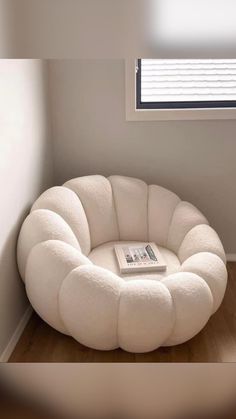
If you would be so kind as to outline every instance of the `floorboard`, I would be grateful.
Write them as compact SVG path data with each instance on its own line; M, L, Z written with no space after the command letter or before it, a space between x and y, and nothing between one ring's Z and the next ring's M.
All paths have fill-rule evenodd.
M226 266L228 267L229 279L225 297L220 309L212 317L205 328L195 337L184 344L172 347L164 347L146 354L132 354L119 349L112 351L99 351L90 349L80 344L70 337L61 334L50 327L34 313L24 331L13 353L10 358L9 362L120 362L236 362L236 263L231 262Z

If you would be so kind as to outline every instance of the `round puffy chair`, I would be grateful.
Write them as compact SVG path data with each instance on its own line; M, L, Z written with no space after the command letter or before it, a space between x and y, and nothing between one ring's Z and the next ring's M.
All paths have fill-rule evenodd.
M61 332L72 336L81 343L89 347L102 350L109 350L120 347L129 352L148 352L160 347L180 344L190 339L204 327L212 314L219 308L225 292L227 280L224 249L217 234L209 225L205 217L191 204L183 201L175 194L159 186L153 185L149 186L141 180L120 176L105 177L96 175L71 179L62 186L53 187L42 194L34 204L20 231L17 253L19 270L26 285L26 292L35 311L50 325ZM125 242L156 242L167 264L167 270L163 272L120 275L114 252L114 244Z

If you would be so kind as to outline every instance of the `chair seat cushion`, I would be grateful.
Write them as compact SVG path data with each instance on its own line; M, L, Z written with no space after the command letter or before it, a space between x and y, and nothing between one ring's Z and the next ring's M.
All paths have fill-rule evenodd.
M121 277L125 280L128 281L136 279L149 279L159 281L171 274L178 272L180 268L180 262L177 256L171 251L164 247L158 246L158 248L162 255L167 265L167 270L158 272L153 272L121 274L115 253L114 248L115 245L120 245L128 242L125 241L112 241L114 242L109 242L94 248L88 256L88 257L94 264L106 269L112 272Z

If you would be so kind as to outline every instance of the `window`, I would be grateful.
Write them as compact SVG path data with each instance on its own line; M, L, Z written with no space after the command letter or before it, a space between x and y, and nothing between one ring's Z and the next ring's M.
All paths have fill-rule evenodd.
M136 110L155 109L183 109L190 108L194 109L199 108L236 108L236 59L139 59L137 62L136 75Z

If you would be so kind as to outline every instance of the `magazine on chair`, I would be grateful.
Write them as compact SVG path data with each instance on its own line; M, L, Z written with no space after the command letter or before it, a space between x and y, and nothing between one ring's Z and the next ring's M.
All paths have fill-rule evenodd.
M166 264L162 256L155 243L127 243L123 244L114 246L115 253L117 258L121 274L122 273L144 272L157 271L162 271L166 270Z

